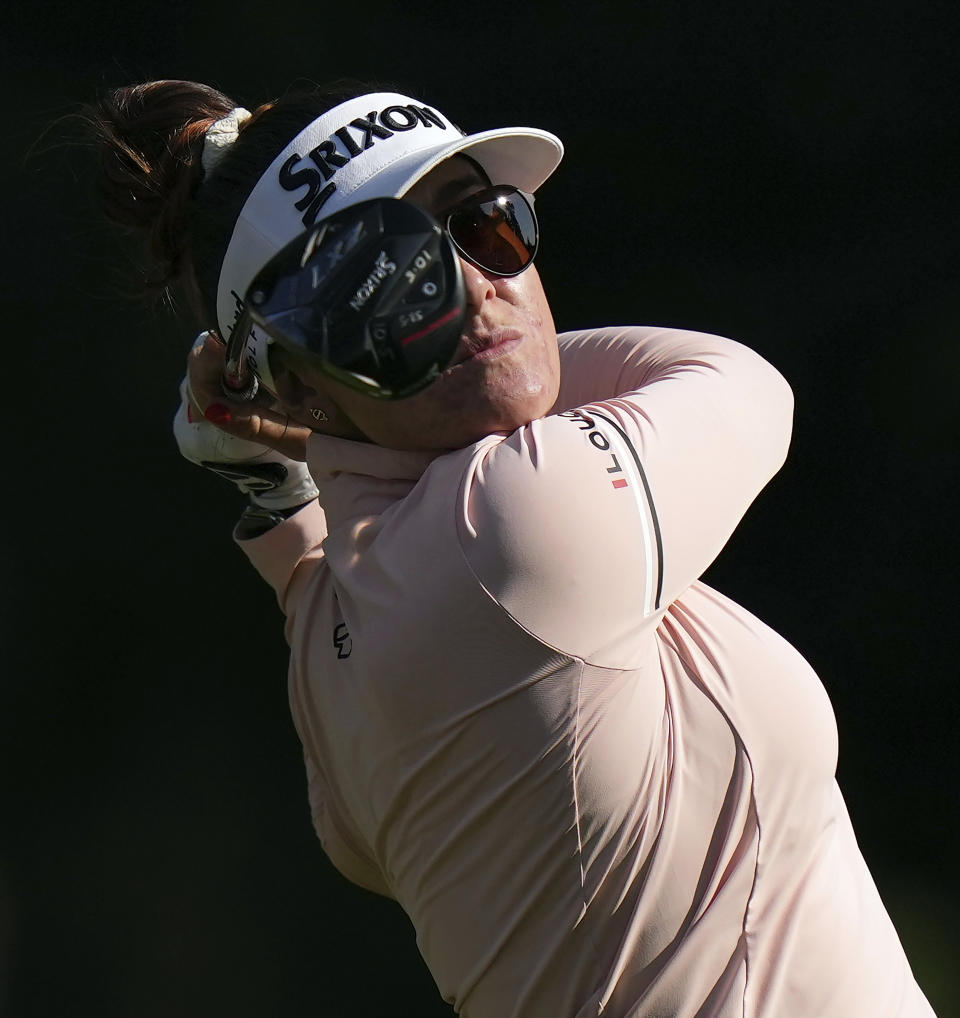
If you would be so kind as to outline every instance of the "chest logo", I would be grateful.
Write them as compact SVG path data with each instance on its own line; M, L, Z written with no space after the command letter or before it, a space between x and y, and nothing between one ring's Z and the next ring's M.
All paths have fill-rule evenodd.
M346 627L345 623L340 623L334 627L333 636L333 643L337 651L337 655L338 659L344 659L349 658L352 652L352 639Z

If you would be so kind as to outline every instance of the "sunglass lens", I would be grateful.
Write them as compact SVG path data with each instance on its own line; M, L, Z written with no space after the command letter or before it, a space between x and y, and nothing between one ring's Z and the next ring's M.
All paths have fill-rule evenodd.
M462 253L480 267L496 275L509 276L518 274L532 262L537 249L538 237L537 223L532 207L515 188L499 187L476 196L463 206L451 212L447 220L448 233Z

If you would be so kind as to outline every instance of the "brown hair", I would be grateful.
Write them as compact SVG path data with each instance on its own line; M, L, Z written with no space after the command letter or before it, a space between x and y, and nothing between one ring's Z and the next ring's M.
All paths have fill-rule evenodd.
M235 101L210 86L190 81L160 80L113 89L86 108L86 118L93 131L100 164L99 188L103 210L110 220L142 243L144 296L172 300L171 289L182 289L202 328L216 328L215 300L220 266L235 223L249 193L283 147L315 118L347 99L393 86L343 79L324 86L312 85L292 88L280 98L257 107L214 172L205 180L201 159L205 132L238 105Z

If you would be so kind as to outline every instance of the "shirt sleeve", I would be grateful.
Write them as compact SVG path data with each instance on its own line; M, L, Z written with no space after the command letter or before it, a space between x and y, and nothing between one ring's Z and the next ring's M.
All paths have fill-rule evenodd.
M667 606L704 572L725 544L752 501L785 460L792 426L792 392L780 373L756 353L731 340L703 333L651 328L621 328L565 335L561 340L562 388L555 412L480 450L464 483L460 543L477 579L518 623L549 646L604 667L635 667L642 656L642 635L657 624Z
M262 577L275 591L281 609L289 617L303 587L323 558L321 545L327 534L326 516L317 501L313 501L261 536L246 540L235 538L236 542Z

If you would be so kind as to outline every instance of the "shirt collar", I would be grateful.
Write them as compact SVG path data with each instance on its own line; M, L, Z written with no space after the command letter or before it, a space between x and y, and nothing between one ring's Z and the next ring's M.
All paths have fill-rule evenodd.
M442 451L404 451L388 449L374 444L315 434L307 441L307 464L319 491L319 501L324 510L331 531L342 523L357 516L378 515L395 502L409 494L431 462L442 455Z

